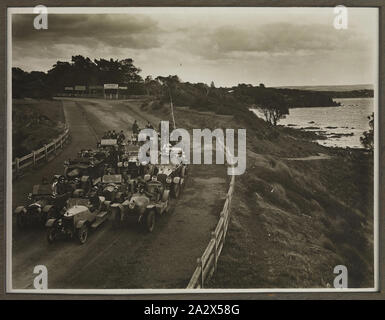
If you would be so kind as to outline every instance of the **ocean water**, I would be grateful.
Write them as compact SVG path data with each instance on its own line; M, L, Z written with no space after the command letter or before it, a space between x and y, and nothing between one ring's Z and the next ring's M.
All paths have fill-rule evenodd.
M327 146L338 147L362 148L360 141L363 132L369 130L368 117L374 110L374 102L373 98L347 98L343 99L333 99L341 103L341 107L326 107L304 108L298 108L290 109L290 114L285 118L280 120L278 124L295 128L302 128L309 131L321 132L327 136L327 140L316 140L319 144ZM259 117L264 117L257 110L253 110Z

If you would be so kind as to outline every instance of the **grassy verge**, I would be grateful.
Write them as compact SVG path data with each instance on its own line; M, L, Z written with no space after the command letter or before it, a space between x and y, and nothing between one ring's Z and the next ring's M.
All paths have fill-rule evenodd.
M63 132L65 122L63 108L61 102L56 100L15 99L13 99L12 108L12 121L13 157L21 157L37 149L46 144Z

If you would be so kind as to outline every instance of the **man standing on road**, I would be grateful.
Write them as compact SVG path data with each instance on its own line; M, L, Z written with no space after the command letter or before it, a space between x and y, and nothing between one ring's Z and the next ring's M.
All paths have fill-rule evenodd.
M136 120L135 120L132 126L132 130L133 134L138 134L139 128Z

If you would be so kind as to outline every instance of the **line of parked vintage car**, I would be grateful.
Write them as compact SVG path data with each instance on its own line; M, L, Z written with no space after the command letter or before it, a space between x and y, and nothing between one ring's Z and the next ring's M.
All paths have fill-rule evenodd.
M33 225L44 225L47 229L47 239L49 244L62 237L77 239L83 245L87 240L90 229L95 229L107 220L112 220L115 226L132 222L138 224L142 230L149 232L154 230L156 219L170 209L170 198L178 198L187 178L187 165L183 163L177 164L159 165L145 164L138 161L139 144L121 141L114 139L102 139L95 150L81 150L75 159L65 161L63 174L54 176L50 181L44 177L41 184L33 186L33 190L28 196L29 201L27 206L18 206L15 210L16 223L18 227L23 229ZM183 155L182 149L172 151ZM170 145L169 148L177 148Z

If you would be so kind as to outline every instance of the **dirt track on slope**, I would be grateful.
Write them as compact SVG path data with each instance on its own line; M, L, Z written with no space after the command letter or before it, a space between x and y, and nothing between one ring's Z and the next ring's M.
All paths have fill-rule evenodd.
M91 234L86 244L81 246L74 241L64 240L49 245L45 238L45 230L40 228L24 231L13 229L12 257L13 289L32 288L34 265L45 265L48 270L48 288L89 288L182 288L186 286L195 267L196 258L200 256L210 239L210 232L216 225L219 213L224 201L227 187L226 168L222 165L192 165L186 186L180 199L173 202L171 212L157 221L156 230L151 234L142 234L133 227L115 229L109 221ZM80 148L94 148L98 137L107 129L124 130L127 135L135 117L142 128L148 119L154 126L158 120L155 116L145 114L139 110L139 101L126 101L122 103L118 101L90 99L63 99L64 110L71 129L72 141L56 158L42 167L28 173L23 177L13 182L13 208L25 202L25 197L35 184L40 183L42 176L50 177L54 174L61 173L63 169L63 161L73 156Z

